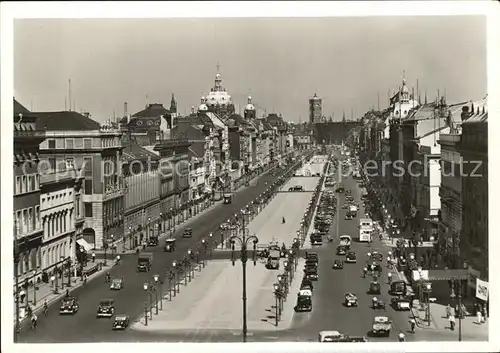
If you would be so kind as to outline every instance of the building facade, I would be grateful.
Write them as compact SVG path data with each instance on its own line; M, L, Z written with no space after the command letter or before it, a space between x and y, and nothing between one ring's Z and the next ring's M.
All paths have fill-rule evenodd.
M462 187L462 225L460 241L460 257L466 260L470 268L479 271L481 279L488 280L488 173L488 113L486 109L486 99L481 102L482 106L472 105L471 110L471 116L462 122L462 135L460 147L463 168ZM475 282L470 285L475 286Z
M14 185L13 193L14 197L14 248L15 276L21 285L33 279L33 271L41 269L42 261L43 229L42 225L40 199L41 193L39 167L39 145L45 138L45 132L38 127L36 116L27 116L28 111L14 100L14 159L13 167Z
M82 238L77 239L77 243L86 250L90 248L102 249L114 241L123 238L124 234L123 216L124 212L124 193L121 169L122 149L121 130L106 126L102 126L91 118L73 111L63 111L61 112L49 112L29 113L38 116L40 125L45 127L46 140L40 144L40 155L50 168L55 170L57 166L65 164L71 166L83 173L83 192L82 196L85 221Z

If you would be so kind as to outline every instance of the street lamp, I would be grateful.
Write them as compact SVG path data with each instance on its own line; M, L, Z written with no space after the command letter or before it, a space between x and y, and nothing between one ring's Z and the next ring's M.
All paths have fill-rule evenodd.
M168 271L169 287L169 301L173 300L172 299L172 283L175 278L175 272L171 270ZM174 285L174 294L176 290Z
M33 305L35 308L36 304L36 289L37 291L36 281L37 269L35 269L31 272L33 272L33 285L34 289L33 300Z
M161 282L159 282L159 275L157 274L156 273L153 277L155 285L156 304L155 306L156 308L156 315L158 315L158 285L159 283L161 287ZM161 295L162 291L160 289L160 297L161 307L162 305L162 299Z
M61 255L60 257L61 269L60 273L61 275L61 289L65 288L64 287L64 281L63 277L64 271L64 256Z
M180 292L180 288L178 287L179 283L179 279L178 275L180 271L180 270L178 267L178 263L175 261L173 261L172 265L174 269L175 274L174 283L174 295L175 297L177 293Z
M427 321L429 327L431 323L430 308L430 296L432 289L432 284L429 282L423 284L423 288L425 293L426 293L427 304L425 316L425 320Z
M145 315L145 324L147 327L148 323L148 310L149 312L148 305L148 301L146 298L144 311ZM143 286L144 291L146 292L149 297L149 283L144 283ZM150 306L150 301L149 304Z
M242 292L243 312L243 326L242 331L243 342L247 342L247 292L246 287L247 283L246 274L246 266L248 259L248 253L247 246L251 243L253 243L253 257L254 267L256 264L256 246L258 242L258 239L255 235L247 236L246 222L249 212L241 209L242 221L242 231L241 235L235 235L231 236L230 240L232 251L231 257L233 266L235 265L235 260L234 256L235 246L236 241L240 242L241 248L240 253L240 257L242 265L242 276L243 288Z
M147 240L148 242L150 238L151 228L151 219L152 218L148 217L148 221L147 234Z
M111 244L112 258L114 258L114 234L111 234L110 236L111 240Z
M104 245L103 243L104 251L104 261L103 265L106 266L107 266L107 249L108 245L106 237L106 234L104 234L103 239Z
M133 246L132 239L132 228L130 225L128 229L129 231L129 247L131 250Z

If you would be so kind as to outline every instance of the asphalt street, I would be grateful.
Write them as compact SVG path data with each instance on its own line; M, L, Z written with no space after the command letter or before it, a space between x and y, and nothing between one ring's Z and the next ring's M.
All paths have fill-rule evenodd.
M319 257L319 280L315 283L313 295L313 311L309 313L295 313L294 322L290 330L282 333L280 340L285 340L287 336L298 337L302 341L317 337L318 333L323 330L336 330L354 336L367 336L370 341L397 341L398 332L408 330L409 312L396 312L388 304L390 303L389 286L387 282L387 271L385 271L379 280L381 284L381 295L375 295L387 303L386 311L371 309L371 302L373 295L367 293L372 277L362 278L362 271L367 259L367 253L375 250L386 254L388 249L383 246L378 239L374 239L371 246L354 241L358 231L359 219L364 217L363 206L358 212L358 217L352 220L344 220L345 212L341 207L344 202L344 194L337 194L338 202L338 231L335 223L331 225L330 234L335 237L332 243L324 242L322 246L310 250L317 252ZM350 235L353 239L351 249L357 253L357 263L344 263L344 270L332 270L333 260L346 258L336 255L336 247L339 243L338 235ZM368 337L371 330L372 320L377 315L388 316L393 322L393 329L390 337ZM356 202L360 202L360 191L356 181L349 177L343 181L346 189L350 189ZM358 296L359 306L352 308L345 307L343 304L345 292L353 292ZM412 341L412 336L407 338Z
M111 331L112 320L108 319L96 319L97 307L101 299L115 299L116 314L127 314L133 319L140 316L144 309L144 302L146 298L143 287L144 282L151 282L153 274L158 274L163 277L171 267L173 260L177 261L183 258L189 249L194 249L195 245L203 238L207 238L209 233L213 231L216 241L219 237L215 236L216 229L229 218L266 190L276 177L266 174L251 182L250 186L240 190L233 199L233 203L228 205L218 204L203 214L185 223L177 228L176 233L178 240L176 251L171 253L163 252L164 241L160 241L160 246L146 249L154 254L152 269L149 273L140 273L136 272L137 258L136 254L123 256L120 265L111 269L111 277L124 277L124 289L117 291L111 291L108 284L104 284L104 277L100 277L73 291L72 294L77 297L80 307L79 312L73 316L59 316L59 301L50 307L47 316L40 315L38 328L34 331L28 329L21 332L19 338L19 342L31 342L35 343L48 342L60 343L81 342L126 341L123 334ZM193 228L193 237L185 239L179 238L186 227Z

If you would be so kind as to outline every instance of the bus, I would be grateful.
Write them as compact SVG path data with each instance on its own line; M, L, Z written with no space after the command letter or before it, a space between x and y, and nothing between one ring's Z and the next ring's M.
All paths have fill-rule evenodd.
M362 226L359 230L359 242L371 242L372 231L371 227Z

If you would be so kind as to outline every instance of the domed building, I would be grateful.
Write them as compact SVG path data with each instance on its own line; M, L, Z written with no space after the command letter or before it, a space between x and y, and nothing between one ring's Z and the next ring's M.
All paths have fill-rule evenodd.
M235 112L235 108L231 96L227 91L222 85L222 77L220 73L217 73L215 77L215 82L214 87L212 87L204 102L207 107L207 111L214 113L221 117Z
M252 97L250 96L248 96L248 100L244 110L244 116L246 120L254 120L256 117L256 111L255 107L252 102Z

